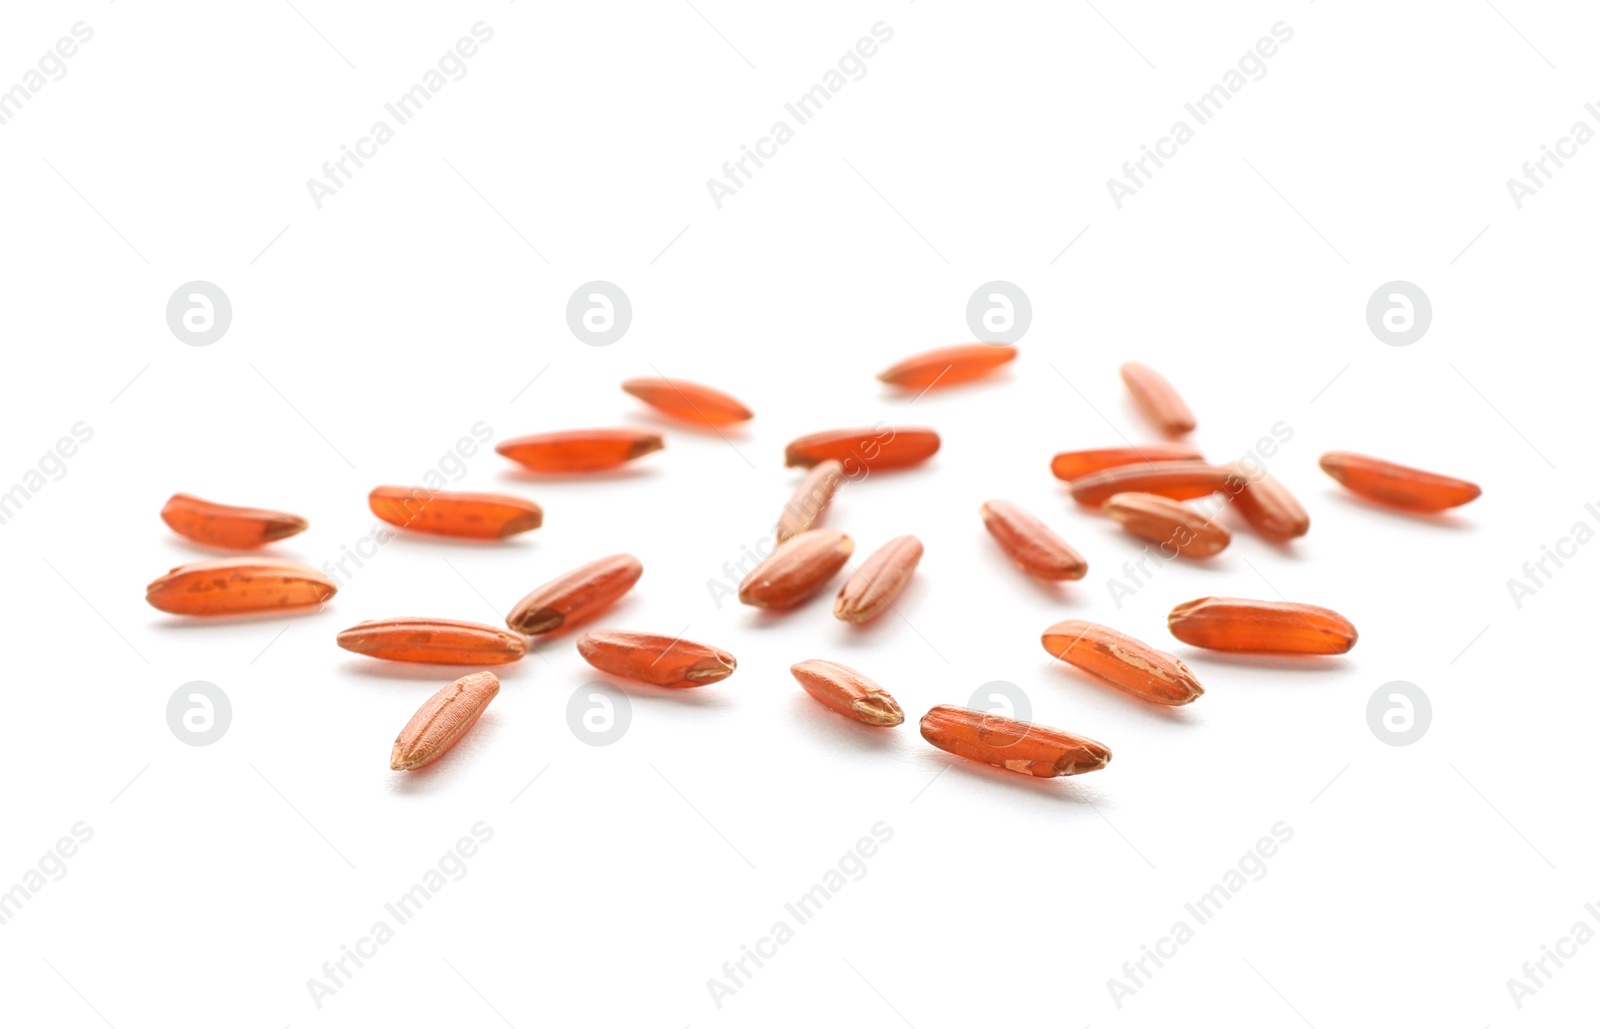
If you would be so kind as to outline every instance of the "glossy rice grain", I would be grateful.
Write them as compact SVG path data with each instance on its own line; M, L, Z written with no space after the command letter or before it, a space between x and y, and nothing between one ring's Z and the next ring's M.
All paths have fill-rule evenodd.
M923 544L913 535L904 535L890 540L862 562L840 590L834 608L834 616L843 621L858 624L871 620L887 610L908 584L924 552Z
M1226 490L1236 508L1253 530L1269 540L1280 542L1305 535L1309 529L1309 516L1297 499L1276 479L1264 471L1251 472L1235 462L1226 467L1235 477Z
M1439 512L1468 503L1481 495L1481 488L1474 483L1397 464L1373 457L1346 452L1329 452L1320 457L1319 466L1329 475L1352 492L1372 500L1404 510L1426 513Z
M1219 553L1229 545L1232 537L1223 526L1205 517L1201 512L1169 498L1143 493L1118 493L1109 498L1103 506L1104 512L1118 522L1131 534L1158 544L1163 555L1169 558L1178 555L1191 558L1207 558Z
M527 642L521 635L492 626L456 620L414 617L403 617L362 622L339 633L336 640L341 648L366 656L390 661L458 665L498 665L516 661L526 654Z
M219 504L179 492L167 501L160 513L162 519L175 532L200 544L236 549L251 549L300 533L309 526L305 518L284 512Z
M670 636L624 631L596 630L585 634L578 639L577 648L581 656L594 667L606 673L663 687L676 688L697 687L725 679L735 671L737 663L731 654L718 648Z
M832 430L801 437L788 444L785 453L786 466L809 467L830 459L841 462L845 472L853 478L865 471L882 471L906 468L925 462L940 449L940 437L932 429L904 427L877 427L873 428Z
M1051 472L1057 478L1069 482L1110 468L1170 461L1202 461L1204 456L1198 448L1182 443L1150 443L1134 447L1101 448L1057 453L1051 460Z
M932 745L955 755L1005 770L1035 777L1060 777L1104 769L1111 759L1111 750L1097 741L1065 731L950 705L941 705L931 709L920 721L921 735Z
M369 493L369 507L382 521L412 531L448 537L483 540L496 540L539 528L542 524L543 508L531 501L510 495L472 492L434 492L422 487L380 486Z
M1149 464L1132 464L1109 468L1074 480L1069 487L1074 499L1085 506L1098 507L1115 494L1127 492L1150 493L1176 500L1196 499L1226 489L1231 477L1227 469L1200 461L1176 460Z
M893 697L872 681L851 668L829 661L813 659L791 665L791 673L807 693L828 708L864 724L877 727L893 727L905 721L903 711Z
M1128 362L1121 367L1121 375L1137 405L1148 419L1164 433L1170 436L1183 435L1196 429L1196 418L1173 386L1155 370L1137 362Z
M1015 358L1016 348L1006 343L971 343L932 350L910 357L879 373L878 380L901 389L918 392L933 387L941 388L969 382L988 375Z
M624 429L591 429L565 431L524 436L503 441L496 446L497 452L533 471L546 474L584 473L613 469L639 457L662 449L664 444L660 433Z
M1168 615L1169 631L1180 641L1202 648L1240 653L1328 655L1347 653L1357 641L1357 631L1350 621L1331 609L1298 603L1234 598L1208 597L1177 605Z
M1089 569L1086 560L1039 519L1007 500L990 500L982 505L980 513L986 528L1007 555L1020 570L1034 577L1054 581L1082 579Z
M147 585L147 603L167 613L198 616L229 615L295 610L318 606L338 593L335 583L312 568L294 562L274 559L239 557L181 565Z
M1080 620L1067 620L1052 625L1041 635L1045 650L1054 657L1140 699L1163 705L1185 705L1197 699L1204 691L1189 669L1177 658L1107 626Z
M392 770L412 770L431 763L455 745L472 727L499 691L500 683L495 674L485 671L472 673L445 686L426 701L411 718L395 740L391 752L390 766Z
M743 404L732 396L707 386L683 380L659 377L630 379L622 383L622 389L665 414L681 421L705 426L718 427L746 421L753 417L752 412Z
M586 564L540 586L523 597L506 617L506 624L511 630L530 635L549 633L582 622L609 608L633 587L643 573L641 561L629 554L615 554Z
M854 543L850 537L836 529L815 529L800 534L779 546L747 575L739 587L738 595L741 602L752 606L778 609L792 607L813 596L831 580L853 553Z
M828 459L811 467L781 512L776 528L776 540L780 544L801 533L816 527L843 480L843 466L839 461Z

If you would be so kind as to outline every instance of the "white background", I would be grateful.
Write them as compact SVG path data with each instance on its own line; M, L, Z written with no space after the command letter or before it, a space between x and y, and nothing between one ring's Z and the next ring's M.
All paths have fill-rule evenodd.
M0 132L7 377L0 488L10 488L80 419L94 437L1 531L9 628L0 889L18 881L78 821L94 836L0 933L5 1021L18 1025L974 1025L1570 1025L1595 1006L1600 947L1583 948L1518 1010L1505 984L1600 902L1590 787L1595 719L1592 599L1600 559L1584 549L1518 610L1505 582L1591 513L1592 241L1600 148L1586 148L1518 210L1504 184L1598 99L1594 11L1550 2L1235 5L826 3L773 11L715 0L622 6L84 3L9 5L0 34L0 83L10 85L80 19L95 36ZM728 440L667 426L668 446L627 473L589 481L532 481L487 449L470 460L458 487L517 493L546 507L545 528L496 547L408 538L384 546L324 610L303 617L199 625L148 608L143 584L198 554L156 518L171 492L297 511L313 528L274 550L319 566L370 532L369 488L417 482L478 421L496 437L591 425L663 426L616 384L657 370L730 390L758 413ZM366 663L334 646L335 632L364 618L425 614L496 622L525 591L579 563L624 549L645 563L640 586L597 624L697 638L737 654L736 676L695 692L627 687L634 721L619 743L591 748L567 728L567 700L593 675L565 636L538 643L467 741L427 773L389 772L389 743L423 699L460 671ZM1197 444L1216 460L1239 458L1281 420L1294 434L1269 465L1312 512L1311 534L1282 550L1244 532L1212 563L1171 565L1118 610L1106 583L1141 545L1071 501L1046 468L1054 451L1153 438L1116 378L1128 358L1161 368L1198 412ZM917 533L928 553L896 616L857 632L831 618L827 596L779 619L711 598L706 583L765 534L798 477L780 456L794 435L877 421L937 427L945 446L925 467L847 487L827 517L869 552L894 534ZM918 738L915 718L994 679L1018 684L1039 721L1106 741L1116 759L1093 776L1038 783L957 763ZM1362 631L1347 660L1228 660L1172 641L1165 611L1198 595L1278 596L1339 609ZM1026 289L1035 312L1015 364L991 382L910 399L888 395L872 375L901 356L968 339L967 297L994 278ZM1209 689L1191 708L1158 711L1049 664L1038 633L1069 616L1105 621L1184 658ZM1343 494L1315 465L1326 449L1361 450L1480 482L1481 500L1440 520L1384 513ZM1104 185L1281 20L1295 33L1253 81L1120 211ZM495 35L444 90L319 211L305 185L481 19ZM705 187L881 19L894 39L720 211ZM495 834L452 882L319 1009L306 987L479 820ZM1086 580L1044 589L1014 571L980 527L978 505L999 495L1037 512L1089 558ZM1106 987L1280 821L1294 839L1120 1009ZM894 838L720 1009L706 987L879 821ZM898 696L910 720L888 733L858 730L804 697L786 667L815 656L854 665ZM584 346L566 327L567 296L592 278L618 282L633 300L633 327L611 347ZM1426 289L1435 320L1418 344L1385 346L1366 327L1368 295L1394 278ZM179 343L163 318L170 293L197 278L227 290L234 324L209 348ZM1368 697L1390 680L1413 681L1432 699L1433 725L1415 745L1387 746L1367 726ZM196 678L228 693L234 722L217 744L188 747L166 726L167 697Z

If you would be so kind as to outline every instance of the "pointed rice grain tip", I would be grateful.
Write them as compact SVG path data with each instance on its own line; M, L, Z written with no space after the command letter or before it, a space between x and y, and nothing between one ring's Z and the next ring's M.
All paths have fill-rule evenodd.
M865 724L881 727L892 727L904 723L904 712L888 694L860 698L852 702L850 706L857 719Z
M634 444L630 450L629 458L634 458L664 449L664 438L658 434L641 436Z
M509 627L526 635L537 635L549 632L561 626L565 619L561 612L547 607L528 613L516 624L512 625L508 616Z
M738 666L733 656L720 651L718 654L705 659L689 668L684 674L684 678L696 683L705 684L720 681L732 675Z
M530 512L507 521L498 529L498 536L502 539L542 527L542 510Z
M1082 756L1065 756L1056 764L1055 776L1069 776L1103 769L1109 765L1112 755L1110 749L1101 745L1099 749Z
M267 527L263 535L266 541L270 542L296 535L308 529L310 524L306 518L298 516L288 516L282 520Z

